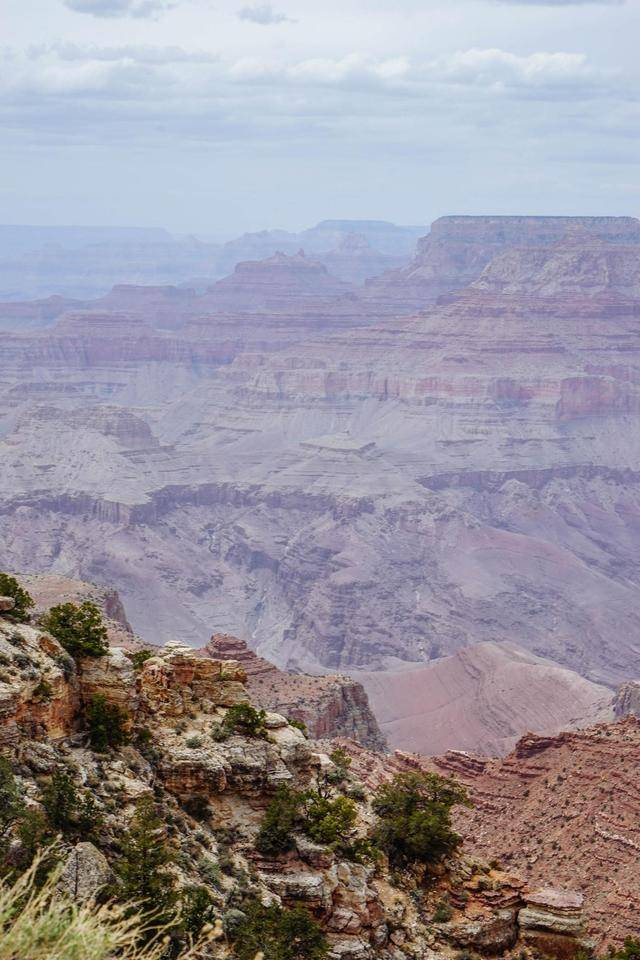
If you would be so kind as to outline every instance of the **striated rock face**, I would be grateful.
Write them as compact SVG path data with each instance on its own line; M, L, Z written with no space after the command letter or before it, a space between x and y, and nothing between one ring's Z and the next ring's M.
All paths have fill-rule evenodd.
M389 298L418 307L433 303L440 297L462 288L477 279L493 260L512 248L526 247L543 250L567 238L585 237L589 240L602 240L609 244L638 244L640 240L640 224L633 217L441 217L432 226L429 235L419 241L415 258L409 266L372 281L367 285L370 296L378 298ZM509 264L509 254L502 263Z
M153 657L144 663L139 677L140 707L143 714L150 717L177 718L183 717L193 704L202 702L222 705L228 707L248 700L244 683L246 675L242 667L236 661L222 661L190 654L171 652L164 656Z
M132 662L121 648L111 648L106 656L83 658L79 666L79 671L83 701L88 704L95 695L104 696L109 702L117 705L130 719L131 728L140 703L137 679Z
M470 787L475 806L461 815L459 824L470 850L482 855L491 849L502 864L527 878L530 891L521 922L526 937L548 943L547 936L577 935L582 929L600 944L609 939L622 940L626 936L636 936L639 900L640 800L635 773L640 755L640 721L632 717L618 722L550 737L526 736L506 759L463 764L450 755L435 760L435 769L452 772ZM570 897L552 891L574 891Z
M577 893L545 888L525 895L526 907L519 912L518 921L525 943L542 954L561 957L573 955L576 951L576 941L580 941L583 931L583 896Z
M219 281L208 291L207 302L212 309L239 311L276 311L298 299L303 303L313 298L335 297L347 294L352 290L351 285L330 275L324 264L306 258L303 249L293 256L279 252L264 260L237 263L233 275Z
M247 689L252 701L266 709L278 710L289 718L304 722L312 738L351 737L373 749L384 749L386 745L361 684L345 676L315 676L286 673L249 649L243 641L228 635L218 634L213 636L204 649L213 658L238 660L247 674Z

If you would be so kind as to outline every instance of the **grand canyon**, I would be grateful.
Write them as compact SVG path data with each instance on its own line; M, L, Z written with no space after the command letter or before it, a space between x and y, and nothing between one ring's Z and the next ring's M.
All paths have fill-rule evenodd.
M176 638L201 647L213 633L236 636L262 657L290 673L345 675L365 687L382 733L393 747L434 755L452 748L504 755L527 730L542 734L614 719L616 690L640 674L640 574L637 557L640 505L639 386L640 222L632 217L441 217L409 253L417 229L336 221L292 237L267 232L228 243L204 280L205 264L183 263L178 286L118 284L95 300L68 297L53 289L43 301L6 301L0 308L0 518L4 569L69 577L117 589L134 631L152 645ZM219 262L228 264L229 275L216 280Z
M630 217L448 217L440 218L414 245L416 228L332 220L295 236L269 231L198 249L199 262L174 250L167 284L165 246L140 236L143 277L120 276L121 240L105 239L104 275L91 267L92 289L77 282L81 250L62 247L42 297L0 303L0 572L0 747L0 866L10 881L31 861L18 885L37 881L41 857L58 859L50 901L90 912L106 895L171 905L168 945L148 960L177 955L215 960L433 960L610 957L634 960L638 942L640 803L636 774L640 752L640 336L640 221ZM408 818L393 842L387 831L415 795L429 806L428 821ZM398 848L437 828L445 846L398 858ZM158 859L152 886L139 852ZM27 846L36 821L41 853ZM76 813L59 813L66 790Z

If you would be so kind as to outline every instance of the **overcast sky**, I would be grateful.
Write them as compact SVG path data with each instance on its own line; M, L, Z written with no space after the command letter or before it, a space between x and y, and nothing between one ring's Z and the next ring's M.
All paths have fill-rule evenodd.
M640 0L547 0L273 0L0 0L0 223L158 225L175 231L226 234L267 227L297 229L329 217L372 218L422 224L444 213L640 214L640 56Z

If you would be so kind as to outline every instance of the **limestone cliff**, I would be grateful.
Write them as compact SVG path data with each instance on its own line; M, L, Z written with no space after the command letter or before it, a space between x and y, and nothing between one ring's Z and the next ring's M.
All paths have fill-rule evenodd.
M562 891L535 895L525 892L521 881L477 859L459 855L444 865L424 888L411 877L391 874L383 860L358 862L333 849L296 835L293 850L272 859L256 852L254 839L267 802L282 785L307 787L321 772L336 770L334 761L277 713L263 716L263 733L220 732L230 709L247 701L246 673L239 662L202 657L177 642L137 666L120 650L75 665L55 640L35 628L0 619L0 654L2 658L2 749L16 773L18 788L35 811L43 803L41 790L54 773L68 775L92 796L91 842L66 833L56 851L63 861L61 892L76 898L94 896L118 866L118 843L142 798L152 798L174 855L170 876L180 890L195 884L205 890L225 923L208 956L222 960L233 955L233 939L226 936L247 897L285 906L304 906L326 931L330 960L403 960L410 957L455 957L462 946L502 957L518 944L531 946L533 957L541 956L530 930L543 937L544 955L571 956L583 942L579 897ZM132 742L97 753L88 742L85 704L97 694L116 706L129 718ZM367 791L360 786L357 830L364 833L371 818ZM23 841L16 835L8 856L19 856ZM348 787L358 786L349 774Z

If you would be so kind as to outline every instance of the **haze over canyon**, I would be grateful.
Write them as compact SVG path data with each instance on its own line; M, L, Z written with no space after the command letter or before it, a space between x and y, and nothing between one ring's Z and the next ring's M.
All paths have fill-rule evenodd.
M152 644L178 637L200 647L213 633L238 636L260 655L285 670L350 675L365 686L380 727L391 745L434 755L451 748L504 755L528 729L543 734L614 718L616 689L640 676L640 221L632 217L450 217L438 219L429 230L375 222L327 221L298 235L267 231L224 244L159 236L76 236L46 250L38 233L19 241L5 229L0 266L0 490L1 568L88 580L117 589L134 630Z

